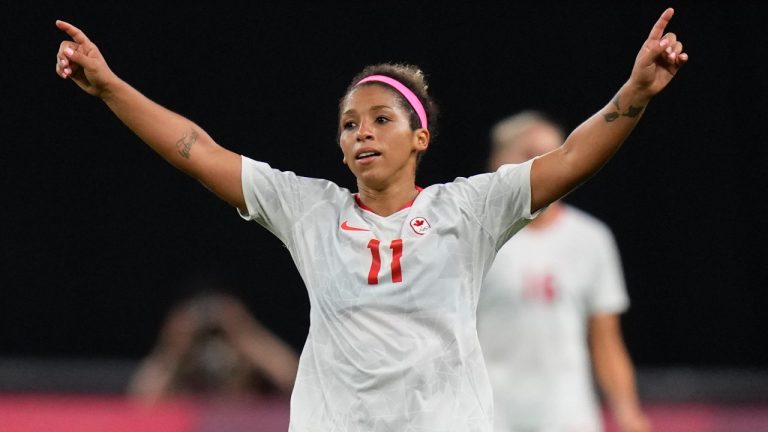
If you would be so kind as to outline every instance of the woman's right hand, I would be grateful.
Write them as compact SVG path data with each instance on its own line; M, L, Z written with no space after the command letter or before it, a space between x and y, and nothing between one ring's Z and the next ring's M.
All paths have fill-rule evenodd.
M111 82L117 81L117 76L112 72L95 44L91 42L81 30L65 21L57 20L56 25L59 29L67 33L72 40L66 40L61 42L56 59L56 72L62 79L70 78L81 88L89 94L94 96L103 97L107 91Z

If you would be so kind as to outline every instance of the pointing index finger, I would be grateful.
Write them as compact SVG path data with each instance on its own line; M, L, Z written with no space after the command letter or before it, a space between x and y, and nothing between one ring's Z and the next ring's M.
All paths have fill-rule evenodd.
M81 45L88 43L90 43L90 41L87 37L81 30L69 23L61 20L57 20L56 23L57 27L65 32L77 43Z
M649 35L649 39L654 40L660 40L664 33L665 28L671 19L674 13L674 8L667 8L662 14L657 21L651 31Z

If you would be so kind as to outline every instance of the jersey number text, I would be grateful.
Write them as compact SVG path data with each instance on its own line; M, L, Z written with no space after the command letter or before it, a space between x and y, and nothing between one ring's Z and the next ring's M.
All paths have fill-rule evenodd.
M392 251L391 274L393 283L402 282L401 260L403 248L403 239L396 239L391 242L389 247ZM374 285L378 284L378 276L381 265L381 259L379 249L380 241L376 239L371 239L367 246L371 252L372 260L368 275L368 285Z

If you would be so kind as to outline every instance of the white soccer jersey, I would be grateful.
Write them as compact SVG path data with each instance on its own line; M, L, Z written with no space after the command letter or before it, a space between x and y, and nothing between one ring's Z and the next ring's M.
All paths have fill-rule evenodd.
M349 191L325 180L300 177L242 157L242 179L247 208L244 218L257 221L277 236L289 250L307 288L311 307L309 334L302 353L291 403L291 432L317 431L363 432L392 431L490 431L492 426L492 392L477 339L475 313L480 286L499 246L530 220L530 163L504 166L496 173L478 175L424 188L411 205L385 218L365 209Z
M602 430L598 399L593 387L590 356L587 343L588 316L599 313L618 313L629 307L619 255L611 232L602 222L571 206L566 206L553 224L542 229L525 228L501 248L485 280L477 313L479 337L493 387L496 411L495 430L499 432L521 431L594 432Z

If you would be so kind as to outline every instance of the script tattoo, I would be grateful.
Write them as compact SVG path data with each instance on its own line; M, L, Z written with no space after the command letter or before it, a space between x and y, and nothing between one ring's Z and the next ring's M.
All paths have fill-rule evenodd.
M190 129L190 132L184 136L176 142L176 146L180 155L186 159L190 159L190 153L192 145L197 141L198 135L194 129Z
M616 107L616 111L614 111L604 114L604 119L608 122L612 122L622 116L627 117L633 118L638 116L642 111L644 107L640 106L634 106L630 105L625 112L621 113L621 108L619 104L619 98L618 93L612 101L613 105Z

